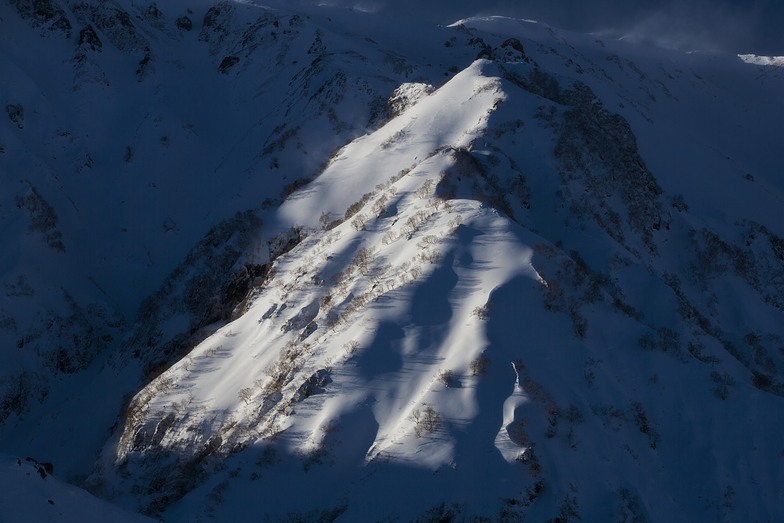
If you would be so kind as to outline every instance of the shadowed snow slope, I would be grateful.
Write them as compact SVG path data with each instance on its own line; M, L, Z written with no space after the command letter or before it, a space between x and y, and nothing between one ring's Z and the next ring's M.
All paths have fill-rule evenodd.
M778 435L784 390L784 181L777 156L784 130L783 78L777 59L670 51L565 32L538 23L499 17L471 18L446 27L395 27L373 13L311 5L302 13L232 1L189 9L175 1L160 9L131 2L93 4L49 1L33 13L20 1L0 7L10 30L0 37L6 118L0 127L2 182L0 225L10 247L0 258L2 360L0 450L54 461L66 478L124 507L175 521L410 521L681 521L782 519L784 448ZM24 59L33 51L53 57L45 74Z
M7 523L52 522L70 523L111 521L121 523L150 523L155 520L124 511L92 496L84 490L60 482L51 475L50 463L39 463L31 459L15 459L2 455L0 459L0 519Z

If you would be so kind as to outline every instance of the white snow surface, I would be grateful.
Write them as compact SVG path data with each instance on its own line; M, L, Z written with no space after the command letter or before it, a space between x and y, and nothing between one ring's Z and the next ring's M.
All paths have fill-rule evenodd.
M771 66L784 67L784 56L763 56L751 54L738 55L744 62L760 65L767 66Z
M784 134L784 82L778 57L680 52L568 32L528 20L479 16L436 28L416 16L403 28L366 10L247 2L145 4L123 0L100 5L127 11L132 25L94 26L103 50L87 50L76 3L54 1L73 27L67 36L53 23L22 18L14 3L0 5L0 231L7 246L0 255L0 386L0 451L52 461L63 478L123 507L172 521L391 521L488 519L494 521L775 521L784 519L784 450L781 439L784 386L784 182L779 154ZM11 458L1 458L3 495L25 501L23 512L1 504L8 520L118 520L134 517ZM237 274L260 266L247 295L227 297ZM178 28L177 18L188 15L193 29Z

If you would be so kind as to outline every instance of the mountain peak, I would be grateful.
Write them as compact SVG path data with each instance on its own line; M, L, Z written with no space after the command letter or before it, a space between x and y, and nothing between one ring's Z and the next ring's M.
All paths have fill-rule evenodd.
M152 5L48 2L37 11L21 1L0 8L9 29L0 38L6 112L0 128L0 226L9 247L0 260L5 292L0 303L0 335L5 347L0 384L0 451L51 460L59 476L127 508L175 521L191 521L195 514L219 520L633 520L775 519L781 484L776 419L784 393L782 342L784 231L779 217L784 191L773 150L784 133L777 58L666 50L556 29L533 21L491 16L467 18L446 27L415 20L410 32L375 12L311 6L300 8L239 2ZM68 20L71 32L51 32L59 19Z

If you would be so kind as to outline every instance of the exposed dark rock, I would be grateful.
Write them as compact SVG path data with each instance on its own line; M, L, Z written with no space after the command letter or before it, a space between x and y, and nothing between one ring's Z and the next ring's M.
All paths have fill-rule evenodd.
M261 285L264 279L269 274L269 265L265 264L246 264L233 275L231 280L223 291L222 299L222 303L226 304L227 310L226 314L229 315L228 307L234 307L229 313L232 319L245 311L244 307L247 306L247 299L254 287Z
M156 427L155 432L152 437L151 441L151 445L155 446L159 445L168 431L174 424L176 419L174 413L170 413L160 421Z
M29 190L25 196L17 198L17 208L26 210L30 220L28 229L32 232L40 233L48 246L55 250L65 252L65 246L62 240L62 234L58 227L59 219L54 209L40 194L35 187L30 186Z
M503 42L500 46L502 48L507 48L509 47L519 52L524 56L525 54L524 47L518 39L514 38L509 38Z
M52 0L10 0L10 3L16 7L21 17L30 21L33 28L44 27L43 32L45 34L55 32L61 32L66 38L70 38L72 25L63 9Z
M24 126L24 107L20 104L8 104L6 107L6 111L9 118L12 122L16 124L18 128L22 129Z
M146 48L143 58L139 61L136 72L137 77L138 81L142 81L143 79L147 77L152 70L152 63L153 65L151 50L148 48Z
M304 328L318 315L320 309L319 300L315 300L304 307L293 317L288 320L281 328L284 333L292 330Z
M20 415L28 409L31 403L43 401L48 393L48 385L45 379L40 375L27 372L23 372L15 376L0 383L0 423L4 422L11 414Z
M572 83L569 88L563 90L556 78L534 66L525 77L502 67L504 78L527 91L547 99L564 107L563 120L558 127L555 157L561 162L562 190L576 212L590 217L615 240L636 250L629 242L628 231L636 235L650 252L656 253L657 248L653 238L653 231L669 227L669 215L663 208L661 200L662 190L655 177L648 169L638 150L635 136L628 122L621 116L605 109L602 103L588 86L578 81ZM617 206L605 204L611 200L617 200L625 211L625 217L616 212Z
M146 38L139 33L133 23L130 15L109 2L102 2L94 3L80 2L73 6L73 11L79 21L86 26L91 25L96 31L101 33L113 46L122 51L127 52L140 51L149 47Z
M329 371L325 369L320 369L308 378L298 389L292 398L292 401L296 402L300 402L313 395L324 392L324 387L332 382Z
M192 31L193 24L190 18L186 16L181 16L176 21L176 26L179 30L188 31Z
M306 325L301 334L299 338L300 340L301 341L305 339L316 331L318 327L318 326L317 322L312 321Z
M222 74L227 74L230 69L239 62L239 57L232 55L223 58L219 66L219 69Z
M667 219L660 200L662 190L652 173L648 170L637 149L636 138L627 121L619 115L608 112L585 85L575 85L579 90L573 108L564 114L564 124L555 149L556 156L563 162L565 170L564 174L567 185L580 178L586 195L579 198L581 208L592 209L592 213L603 228L620 242L623 237L622 226L609 207L600 204L612 196L619 198L626 208L625 223L640 236L646 247L652 252L656 252L652 231L660 228L663 221Z
M163 18L163 14L154 2L148 5L146 12L146 17L152 19L159 20Z
M178 266L159 289L141 304L139 327L128 341L125 347L133 357L143 360L145 374L152 375L156 369L165 368L181 357L197 343L213 332L208 326L227 319L238 304L233 300L245 298L241 288L251 285L258 268L234 267L238 260L248 247L262 223L252 211L246 211L216 225L205 236L187 255L184 262ZM185 332L171 338L164 338L159 325L171 316L182 313L190 316L190 325Z
M217 53L217 47L229 34L230 21L235 9L231 3L226 1L222 1L208 10L203 19L203 24L202 29L199 34L199 40L211 43L211 53Z
M305 238L305 234L301 227L297 227L295 226L286 231L285 231L269 241L269 258L273 260L291 250Z
M505 62L517 62L528 61L528 57L526 56L524 48L521 42L515 38L510 38L502 42L500 46L494 50L494 55L495 59Z
M39 462L35 459L31 457L26 457L25 461L31 464L36 470L42 479L46 479L47 475L53 474L53 464L50 462Z
M311 44L306 54L319 56L324 54L326 52L326 48L322 40L322 35L320 31L316 31L314 38L314 40Z
M472 47L480 49L478 59L483 53L487 53L487 58L492 59L492 47L488 44L480 37L473 37L468 40L468 44Z
M102 42L91 25L88 25L81 30L79 36L78 45L84 48L88 48L99 53L102 49Z

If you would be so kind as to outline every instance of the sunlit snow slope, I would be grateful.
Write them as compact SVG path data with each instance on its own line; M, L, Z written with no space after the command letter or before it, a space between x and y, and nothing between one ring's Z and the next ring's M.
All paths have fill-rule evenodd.
M56 377L47 397L32 397L6 416L7 449L22 453L25 446L67 462L72 479L122 506L175 521L411 521L775 521L783 518L784 446L780 437L784 380L784 180L777 152L784 134L784 76L777 60L706 53L685 54L558 31L542 24L499 17L473 18L433 29L412 19L410 29L360 12L316 6L299 13L225 1L192 17L192 33L173 15L136 19L157 58L155 71L102 92L135 94L130 118L146 96L161 96L166 114L134 123L137 140L178 148L179 137L161 143L156 126L194 120L192 143L161 166L162 154L134 146L138 170L121 184L80 180L54 198L46 178L32 178L15 204L35 217L46 201L64 198L111 229L113 197L152 211L125 217L146 249L146 262L108 258L143 284L121 281L93 268L65 218L57 238L28 225L9 209L4 229L24 247L6 266L8 332L21 332L11 304L24 301L33 310L61 300L30 282L60 286L77 306L87 302L78 279L33 268L27 259L68 260L76 276L93 280L101 307L122 319L108 324L116 333L84 368L36 371L34 356L26 363L38 378ZM20 177L21 158L44 158L42 133L8 156L8 178ZM114 233L95 237L87 226L82 233L113 253L116 245L141 253ZM150 183L171 206L161 210L133 192ZM70 429L50 442L37 431L38 422ZM10 111L3 135L9 144L22 132ZM100 423L91 423L80 408L101 404ZM178 97L178 89L197 79L206 89ZM37 336L40 359L52 349ZM94 209L89 202L97 193L107 195Z

